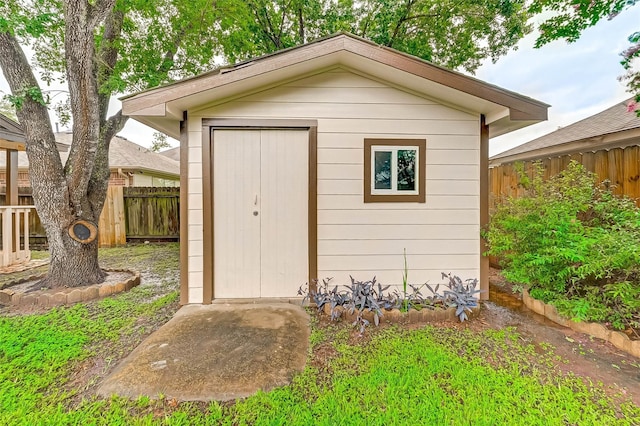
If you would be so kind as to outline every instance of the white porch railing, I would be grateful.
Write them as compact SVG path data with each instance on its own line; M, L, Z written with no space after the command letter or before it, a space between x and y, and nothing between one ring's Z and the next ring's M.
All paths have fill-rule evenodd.
M29 261L31 257L31 252L29 249L29 214L35 206L0 206L0 226L1 236L0 240L2 244L0 252L0 268L16 264L25 263ZM23 241L22 247L20 243L22 237Z

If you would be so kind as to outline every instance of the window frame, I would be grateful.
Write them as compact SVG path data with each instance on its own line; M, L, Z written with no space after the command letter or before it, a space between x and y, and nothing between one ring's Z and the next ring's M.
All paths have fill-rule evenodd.
M409 203L425 203L426 199L425 191L426 181L426 139L390 139L364 138L364 203L390 202ZM416 182L417 188L412 191L400 191L395 188L388 190L376 190L373 186L372 174L375 167L373 157L375 151L392 151L392 160L397 161L397 151L403 148L417 148L417 157ZM392 182L397 182L397 177L392 178ZM392 171L396 168L392 166Z

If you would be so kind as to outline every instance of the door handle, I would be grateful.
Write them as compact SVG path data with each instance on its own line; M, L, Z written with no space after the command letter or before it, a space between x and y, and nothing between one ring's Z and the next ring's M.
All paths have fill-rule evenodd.
M257 206L258 202L258 196L256 193L254 201L254 205Z

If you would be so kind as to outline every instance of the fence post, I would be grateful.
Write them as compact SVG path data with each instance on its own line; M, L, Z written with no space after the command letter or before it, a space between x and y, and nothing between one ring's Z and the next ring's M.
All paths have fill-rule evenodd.
M2 255L2 266L6 266L10 265L11 261L12 245L12 234L11 230L12 224L12 207L2 207L2 242L3 246Z

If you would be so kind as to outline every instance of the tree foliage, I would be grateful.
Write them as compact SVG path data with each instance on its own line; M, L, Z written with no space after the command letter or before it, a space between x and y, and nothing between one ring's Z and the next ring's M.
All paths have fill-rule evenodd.
M518 41L531 30L527 20L530 16L523 0L491 0L487 1L469 0L317 0L313 1L297 0L282 1L248 0L234 10L236 15L222 19L221 26L230 35L221 40L226 57L233 61L248 58L259 54L293 46L340 31L346 31L388 47L403 51L452 69L462 69L472 72L487 58L495 60L515 46Z
M168 141L167 135L159 132L154 132L151 145L150 150L154 152L159 152L167 148L172 147Z
M0 114L1 114L17 122L17 118L14 106L7 100L3 98L0 98Z
M621 13L638 3L638 0L534 0L530 6L531 13L536 14L544 12L551 12L552 16L541 23L539 27L540 34L534 46L540 47L554 40L563 39L569 42L574 42L579 39L583 31L595 25L603 19L613 19ZM640 41L640 26L637 31L630 35L628 39L630 46L621 53L622 58L621 63L625 71L620 80L625 81L630 92L635 94L635 101L640 103ZM629 109L636 112L640 117L640 108L634 102Z
M132 92L147 89L176 79L193 75L209 69L214 65L218 49L218 37L220 29L216 23L221 15L230 12L223 8L232 6L233 2L217 2L194 0L188 2L167 0L112 0L87 3L104 4L106 9L95 26L94 39L96 52L113 55L96 63L101 93L107 94ZM44 81L49 83L57 79L61 82L67 82L67 59L64 54L65 20L74 18L77 11L64 9L62 0L15 0L0 6L4 18L0 18L0 30L8 31L17 37L24 46L28 46L34 51L34 63Z

